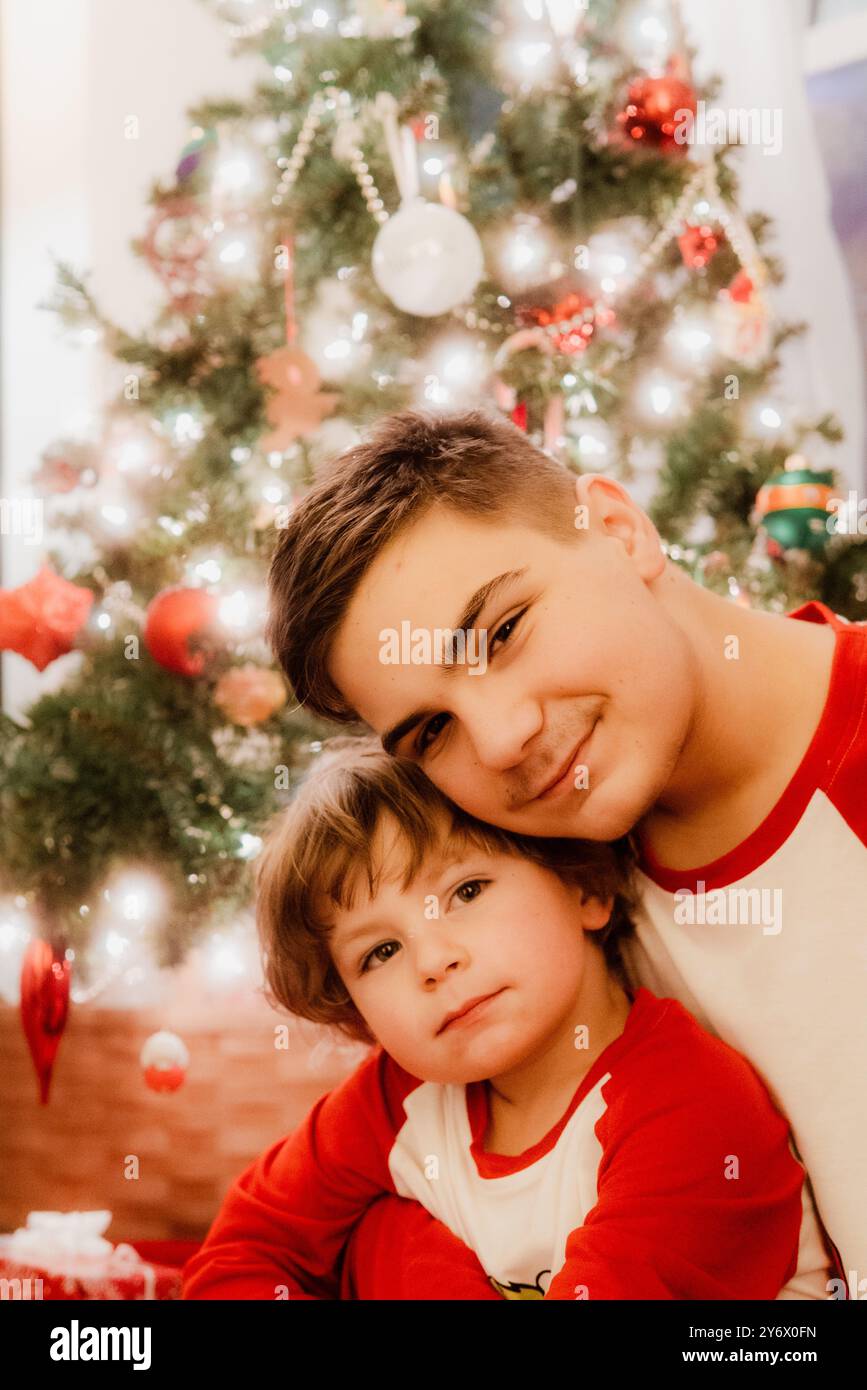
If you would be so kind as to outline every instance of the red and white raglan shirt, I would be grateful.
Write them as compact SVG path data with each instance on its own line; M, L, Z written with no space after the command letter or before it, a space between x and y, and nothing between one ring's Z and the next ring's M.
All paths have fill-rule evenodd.
M475 1253L492 1286L506 1298L593 1299L826 1299L834 1269L808 1194L805 1172L790 1145L789 1128L754 1069L728 1045L701 1029L680 1003L638 988L623 1032L594 1060L562 1117L543 1138L519 1155L498 1155L483 1148L489 1117L487 1083L445 1084L421 1081L404 1070L379 1046L344 1081L317 1102L301 1125L255 1160L232 1185L203 1246L184 1267L184 1298L338 1298L340 1257L354 1228L373 1201L387 1192L417 1201Z
M867 623L850 623L816 601L788 615L792 619L832 625L836 643L825 707L812 740L781 798L754 832L728 854L687 872L665 868L643 843L639 878L642 901L635 938L624 941L624 956L633 982L679 1000L702 1025L747 1057L790 1122L797 1150L809 1176L818 1213L845 1269L852 1297L867 1297L867 769Z

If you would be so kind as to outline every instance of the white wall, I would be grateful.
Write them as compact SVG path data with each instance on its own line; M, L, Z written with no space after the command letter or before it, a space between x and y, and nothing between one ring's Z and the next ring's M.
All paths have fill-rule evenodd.
M810 332L783 347L782 399L807 416L832 410L843 424L846 440L823 456L821 443L817 444L816 462L835 467L852 488L864 489L864 357L853 305L853 289L831 221L830 192L804 82L807 0L680 0L687 33L697 50L696 75L700 81L717 72L724 84L714 104L737 108L769 108L782 111L782 149L769 157L754 145L738 151L733 161L741 183L741 205L744 212L762 211L774 218L774 233L767 249L783 260L787 280L769 295L778 315L786 321L806 321Z
M266 70L256 57L231 57L231 39L210 8L196 0L0 0L0 101L2 105L2 319L2 498L27 494L26 481L45 445L72 432L89 411L97 416L112 376L98 349L74 346L56 316L34 308L51 293L54 280L52 253L89 275L88 283L104 313L132 332L145 327L164 301L160 283L130 248L130 240L143 232L148 217L145 199L154 179L170 182L180 151L190 135L185 108L209 96L247 96ZM79 658L75 653L54 662L42 676L18 653L3 654L4 708L17 716L41 690L59 685ZM42 549L14 536L2 536L2 586L9 589L27 581L39 567ZM139 120L139 140L125 139L124 120L134 114Z

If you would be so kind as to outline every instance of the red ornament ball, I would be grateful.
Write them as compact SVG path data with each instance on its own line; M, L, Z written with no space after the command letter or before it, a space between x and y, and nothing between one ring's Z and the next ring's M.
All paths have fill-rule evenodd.
M154 1066L145 1068L143 1073L146 1084L152 1090L159 1093L176 1091L184 1083L186 1072L180 1067L161 1068Z
M694 119L697 109L695 92L688 84L673 76L642 77L632 83L628 91L626 109L618 115L617 120L632 141L673 153L678 152L685 153L689 147L685 139L681 144L675 137L675 132L688 111Z
M202 633L215 619L218 601L215 595L200 588L190 588L175 586L159 593L148 607L144 630L145 645L153 659L170 671L189 677L200 676L204 670L206 655L203 651L191 652L188 640L194 635Z
M155 1092L174 1092L182 1085L186 1077L190 1059L188 1050L182 1039L176 1034L163 1030L149 1036L142 1047L139 1059L146 1085Z
M22 963L20 1001L22 1024L39 1081L40 1100L43 1105L47 1103L55 1058L67 1023L71 978L71 966L64 950L41 939L32 939L28 946Z

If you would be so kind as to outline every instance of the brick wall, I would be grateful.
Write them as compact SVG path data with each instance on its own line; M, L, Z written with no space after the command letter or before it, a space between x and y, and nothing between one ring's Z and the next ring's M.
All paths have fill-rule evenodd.
M340 1081L365 1054L311 1024L291 1020L288 1050L274 1048L274 1027L285 1020L249 990L243 995L217 1001L188 996L184 1008L130 1011L86 1005L72 1006L56 1060L48 1104L40 1104L36 1077L17 1007L0 1003L0 1230L6 1233L25 1223L29 1210L109 1209L114 1215L106 1236L113 1240L202 1238L228 1185L256 1155L299 1123L316 1099ZM156 1094L145 1085L138 1057L145 1038L162 1028L181 1034L191 1055L186 1081L176 1093ZM139 1158L139 1178L125 1178L124 1163L129 1154Z

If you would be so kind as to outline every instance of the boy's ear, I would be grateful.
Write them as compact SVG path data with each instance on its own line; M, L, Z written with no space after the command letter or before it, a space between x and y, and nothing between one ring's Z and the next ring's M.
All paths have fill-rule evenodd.
M586 527L599 534L618 539L632 559L642 578L649 581L658 577L664 571L666 560L659 534L647 514L632 498L624 487L614 479L602 474L586 473L575 479L577 502L582 511L576 511L576 526L579 515L586 519Z
M606 926L610 919L614 903L614 898L610 896L604 899L597 898L584 892L582 897L581 922L582 928L586 930L598 930Z

